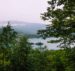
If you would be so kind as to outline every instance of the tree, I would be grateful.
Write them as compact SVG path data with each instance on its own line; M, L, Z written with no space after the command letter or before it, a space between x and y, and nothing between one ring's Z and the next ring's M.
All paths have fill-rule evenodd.
M39 47L41 48L36 48L32 50L29 56L29 59L28 60L30 64L29 63L29 68L30 70L28 71L51 71L48 59L47 56L49 55L47 54L48 50L44 47Z
M12 52L12 50L11 50L13 45L15 45L14 41L17 39L15 39L17 35L17 33L13 30L15 29L12 29L8 21L8 25L4 27L1 29L0 38L0 54L1 56L0 61L3 61L0 63L1 65L0 69L1 67L3 71L6 71L5 66L6 66L10 63L9 60L10 56Z
M11 63L11 71L22 71L20 70L24 71L28 71L29 67L28 69L28 58L31 48L31 47L28 42L27 38L25 36L21 36L23 37L18 38L18 42L16 48L15 46L14 52L11 57L11 61L10 59Z
M51 41L56 43L57 42L61 42L61 45L60 43L61 47L66 47L64 48L69 47L71 47L72 43L73 45L75 41L75 1L73 0L50 0L49 2L48 0L49 7L47 8L47 12L44 12L44 14L42 14L42 19L45 20L46 20L51 23L49 25L48 24L45 30L39 30L39 32L38 33L45 38L48 37L54 37L59 39Z
M74 51L75 47L74 49L75 45L75 0L50 0L48 1L49 7L47 8L47 12L44 12L42 15L42 19L45 20L46 20L51 24L47 25L47 26L45 30L39 30L39 32L37 33L41 34L39 35L45 38L50 37L54 37L58 39L54 40L51 40L50 43L55 43L60 42L60 47L64 48L65 49L67 50L64 52L64 60L63 58L64 61L65 71L75 71L75 67L74 69L75 63L75 52ZM58 64L55 65L58 66L59 66L59 62ZM57 59L56 57L55 59ZM74 48L71 48L72 47Z

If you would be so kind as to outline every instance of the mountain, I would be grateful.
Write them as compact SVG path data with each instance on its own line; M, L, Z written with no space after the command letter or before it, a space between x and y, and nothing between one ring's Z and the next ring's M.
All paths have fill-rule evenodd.
M37 35L37 31L41 29L45 29L46 25L41 23L33 23L23 22L19 22L15 21L17 22L13 21L15 22L10 22L11 25L15 25L13 26L12 26L14 30L18 32L19 33L29 35L34 36L32 35Z
M30 37L34 36L37 36L37 31L41 29L45 29L46 25L42 23L31 23L18 21L11 21L9 22L13 29L18 32L18 33L27 35L28 36L32 36ZM7 26L5 25L9 23L4 21L2 22L0 22L0 28L3 26Z

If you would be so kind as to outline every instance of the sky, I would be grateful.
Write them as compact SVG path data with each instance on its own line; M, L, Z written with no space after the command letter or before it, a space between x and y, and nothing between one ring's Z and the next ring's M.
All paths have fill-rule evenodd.
M40 18L40 14L46 11L47 6L48 4L47 5L47 0L0 0L0 22L3 21L23 21L27 22L40 23L44 23L44 21Z

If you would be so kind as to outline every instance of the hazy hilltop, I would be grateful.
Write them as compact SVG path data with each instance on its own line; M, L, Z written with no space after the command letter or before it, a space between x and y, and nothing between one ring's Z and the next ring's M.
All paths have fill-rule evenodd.
M13 29L19 33L23 34L32 35L36 35L37 31L41 29L43 29L47 26L45 24L41 23L33 23L23 22L15 21L11 21L10 23ZM8 22L3 22L6 23ZM4 24L3 23L3 25L4 25Z
M13 27L17 32L25 34L36 34L39 29L44 29L45 28L45 24L39 23L34 23L22 22L10 22L11 24L15 24Z

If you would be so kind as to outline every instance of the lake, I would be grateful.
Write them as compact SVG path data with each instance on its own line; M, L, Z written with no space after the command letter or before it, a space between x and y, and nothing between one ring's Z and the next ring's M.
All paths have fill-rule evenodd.
M41 38L30 38L29 41L30 43L34 43L34 45L32 45L33 47L37 47L39 46L35 45L36 43L40 42L44 44L41 46L47 46L48 49L55 50L59 49L60 48L56 46L59 44L51 43L46 42L52 39L52 38L43 39Z

